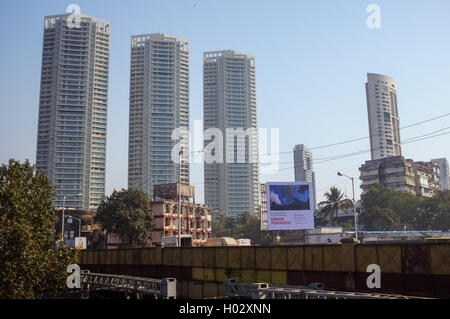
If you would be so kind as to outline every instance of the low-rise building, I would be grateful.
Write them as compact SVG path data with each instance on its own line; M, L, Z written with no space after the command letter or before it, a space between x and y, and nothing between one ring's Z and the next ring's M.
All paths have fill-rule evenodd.
M397 156L367 161L360 168L361 189L365 194L374 184L381 184L399 191L406 192L413 194L429 197L433 196L436 191L440 189L439 180L439 169L438 165L432 162L415 162L410 159L406 159L402 156Z
M195 203L195 187L184 184L174 183L175 184L156 185L154 188L154 194L161 200L152 201L151 205L155 223L155 228L152 234L152 242L155 244L161 243L161 239L165 237L178 236L178 230L180 195L181 190L181 204L182 234L187 235L192 235L193 243L194 246L205 245L209 237L211 237L211 208L205 205Z

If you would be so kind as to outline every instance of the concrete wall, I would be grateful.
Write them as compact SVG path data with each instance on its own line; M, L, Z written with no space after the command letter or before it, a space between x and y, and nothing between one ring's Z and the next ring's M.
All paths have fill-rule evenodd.
M110 251L86 251L80 252L79 262L82 269L88 269L95 272L132 275L153 278L166 278L173 277L180 281L180 296L193 298L210 297L211 291L217 291L218 296L223 290L222 283L227 279L234 279L239 282L262 282L281 285L305 285L316 282L321 282L325 284L326 289L386 293L393 293L423 296L450 296L450 243L428 243L426 244L357 244L292 246L256 247L152 248L134 249L122 249ZM378 264L381 268L381 289L367 289L366 280L369 275L366 271L369 264Z

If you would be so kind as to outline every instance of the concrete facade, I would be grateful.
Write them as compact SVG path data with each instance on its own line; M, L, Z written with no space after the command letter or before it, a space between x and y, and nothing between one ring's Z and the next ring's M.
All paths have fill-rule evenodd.
M259 206L260 186L259 182L258 159L257 115L256 98L255 67L254 57L237 51L226 50L204 53L204 62L203 67L204 81L203 85L204 93L204 130L217 128L223 133L223 146L219 146L223 152L223 162L205 163L204 168L205 190L205 201L213 210L214 214L222 213L233 217L246 212L255 213ZM245 145L241 146L234 144L235 136L227 133L227 128L249 130L255 133L245 137ZM245 162L239 162L234 155L229 157L230 151L235 155L242 150L246 156ZM205 136L205 146L214 140L208 140ZM215 136L215 141L220 137Z
M68 197L64 205L80 210L95 210L103 198L105 189L106 137L108 90L110 36L110 22L81 14L79 27L69 27L66 22L70 14L64 14L44 17L44 28L37 141L36 168L48 177L56 188L55 206L62 206L64 196Z
M371 153L371 159L374 160L392 156L398 156L402 155L401 148L400 132L397 96L397 86L394 79L384 75L367 73L368 80L366 83L366 93L370 139Z
M167 185L159 185L155 186L155 192L161 200L151 202L151 206L155 222L155 228L152 234L152 243L160 243L163 237L169 237L178 235L178 226L179 198L180 184L169 184ZM201 246L206 244L207 239L211 237L211 211L209 207L205 205L195 203L195 190L193 186L185 185L181 185L182 199L181 209L182 223L182 235L193 235L193 246Z
M128 188L143 190L153 199L154 185L181 182L189 185L189 142L186 136L183 136L183 157L180 177L179 156L177 152L175 162L172 158L172 150L178 141L172 139L172 134L175 129L182 129L189 130L189 62L188 41L183 39L165 34L154 34L136 35L131 38L130 100L128 171Z
M261 217L260 215L261 221L261 230L267 231L268 229L267 200L267 193L266 184L262 183L261 186L260 203Z
M439 166L440 172L440 184L441 190L447 190L449 189L450 181L450 173L449 166L448 162L446 158L440 158L438 159L432 159L431 162L435 163Z
M313 170L313 159L311 150L303 144L295 146L293 150L294 160L294 166L295 182L312 182L312 192L313 196L312 203L315 210L317 203L316 196L316 192L315 173Z
M359 169L361 173L360 178L362 182L361 187L364 194L375 184L380 184L394 189L398 191L407 192L412 194L430 197L440 188L439 183L439 167L435 164L431 162L415 162L410 159L406 159L402 156L397 156L382 159L367 161Z

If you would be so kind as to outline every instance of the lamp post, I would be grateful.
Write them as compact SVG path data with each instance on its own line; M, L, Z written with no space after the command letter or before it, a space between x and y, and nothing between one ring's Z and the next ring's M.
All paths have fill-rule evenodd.
M74 219L74 220L78 220L78 231L79 229L78 237L81 237L81 219L79 218L74 217L69 215L68 217Z
M351 179L352 183L353 202L354 221L355 223L355 239L357 243L358 241L358 229L357 222L356 203L355 199L354 182L354 178L346 175L340 172L338 172L337 175L339 176L343 176L348 178Z
M64 217L65 209L65 202L67 198L81 196L82 194L80 193L78 194L68 196L64 195L63 196L63 200L62 217L62 229L61 227L62 240L64 243L64 223L65 215Z

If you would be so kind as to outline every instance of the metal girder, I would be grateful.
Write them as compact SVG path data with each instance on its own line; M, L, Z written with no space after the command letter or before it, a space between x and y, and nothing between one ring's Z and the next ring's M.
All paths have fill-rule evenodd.
M140 292L144 294L153 294L158 297L164 299L176 299L176 278L154 279L121 275L91 273L83 271L81 275L81 283L89 290L91 286L106 288L109 288L113 290L118 289Z
M352 292L332 291L313 289L310 287L305 287L301 286L297 287L289 286L272 286L266 283L237 283L233 280L227 280L224 282L226 297L231 298L271 299L429 299L427 298L413 297L409 296L385 294Z

